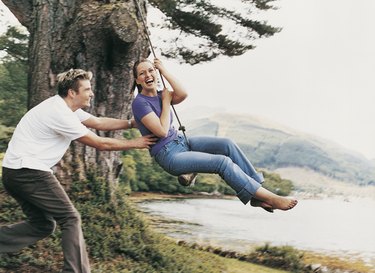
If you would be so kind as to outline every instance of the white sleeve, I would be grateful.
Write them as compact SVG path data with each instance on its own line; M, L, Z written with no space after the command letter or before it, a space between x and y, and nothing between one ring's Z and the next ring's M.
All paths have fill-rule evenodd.
M90 113L83 111L85 110L79 109L74 112L77 116L81 122L82 122L88 119L92 116Z

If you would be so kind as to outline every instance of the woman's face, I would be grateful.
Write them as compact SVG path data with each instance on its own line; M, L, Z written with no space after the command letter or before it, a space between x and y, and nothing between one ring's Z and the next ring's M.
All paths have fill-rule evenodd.
M142 90L157 90L157 74L156 70L154 66L151 62L142 62L138 65L137 70L137 74L136 83L142 86Z

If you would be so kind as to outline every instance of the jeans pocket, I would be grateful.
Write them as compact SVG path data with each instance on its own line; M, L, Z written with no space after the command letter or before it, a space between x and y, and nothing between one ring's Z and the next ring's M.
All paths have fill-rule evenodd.
M163 167L165 163L166 156L168 152L168 148L165 146L163 146L160 150L154 157L155 160L159 165Z

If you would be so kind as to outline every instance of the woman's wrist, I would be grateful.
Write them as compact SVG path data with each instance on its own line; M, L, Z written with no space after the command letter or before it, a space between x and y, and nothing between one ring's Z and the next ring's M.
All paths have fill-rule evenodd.
M165 97L167 98L163 98L162 102L164 106L165 105L170 105L172 101L172 100L171 96L170 98Z

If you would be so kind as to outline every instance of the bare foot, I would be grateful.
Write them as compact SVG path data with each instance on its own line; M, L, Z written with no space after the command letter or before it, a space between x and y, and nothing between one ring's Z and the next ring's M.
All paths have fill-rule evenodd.
M287 210L291 209L297 205L298 201L295 199L279 196L273 193L262 187L260 187L256 192L254 198L260 201L260 204L264 203L271 206L274 209Z
M271 198L269 201L269 203L274 209L287 210L291 209L297 205L298 201L295 199L284 197L279 196L275 195L277 196Z

